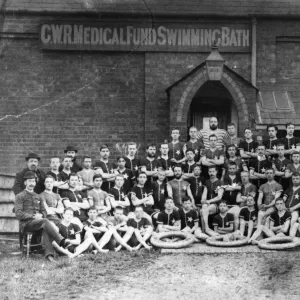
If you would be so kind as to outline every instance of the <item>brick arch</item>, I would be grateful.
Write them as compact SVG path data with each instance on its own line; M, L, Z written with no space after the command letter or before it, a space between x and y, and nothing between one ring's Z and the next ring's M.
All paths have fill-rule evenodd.
M209 80L208 77L207 71L208 70L204 69L199 72L191 78L187 86L181 96L179 102L176 115L176 123L183 124L187 122L189 108L192 102L194 96L202 85ZM249 119L249 112L247 104L242 92L233 78L224 70L222 75L221 82L227 89L230 93L235 103L238 113L239 118L239 122L247 122Z

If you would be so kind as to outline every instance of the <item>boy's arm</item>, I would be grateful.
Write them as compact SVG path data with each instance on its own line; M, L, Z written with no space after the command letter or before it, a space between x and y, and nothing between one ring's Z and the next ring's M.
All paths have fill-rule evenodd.
M195 201L190 188L190 184L187 188L187 194L190 199L191 199L193 207L195 207Z
M163 228L170 229L168 230L175 231L180 231L181 225L181 221L179 220L177 220L174 224L173 226L167 225L163 225Z
M233 222L232 224L231 222L229 227L219 228L218 226L218 231L216 232L221 233L226 233L233 232Z
M218 159L216 158L212 160L213 164L218 165L223 165L224 163L224 157L225 156L221 155L220 156Z
M291 219L289 219L285 221L284 225L281 226L280 232L285 233L285 234L288 233L290 225L290 223Z
M263 197L263 192L261 191L259 191L259 194L257 202L258 209L261 209Z
M270 204L266 205L265 204L265 208L269 208L275 206L275 203L276 199L280 197L282 192L282 190L278 191L277 190L274 198L274 199Z
M199 226L199 222L198 221L194 221L194 225L192 229L191 228L191 233L194 233L195 231Z

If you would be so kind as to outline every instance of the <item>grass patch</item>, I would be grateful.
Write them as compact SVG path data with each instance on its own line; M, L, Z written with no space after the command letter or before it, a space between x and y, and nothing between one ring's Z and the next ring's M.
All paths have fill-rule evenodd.
M65 257L59 257L56 264L49 263L42 258L38 259L32 256L27 260L19 257L7 256L3 257L0 261L0 270L6 270L0 273L0 294L3 299L11 300L28 299L55 299L74 298L76 295L93 288L96 285L105 288L109 288L121 282L118 278L132 272L135 269L141 269L145 268L159 256L159 252L154 250L150 251L143 250L137 253L131 253L123 251L117 253L99 254L95 255L91 254L72 260Z

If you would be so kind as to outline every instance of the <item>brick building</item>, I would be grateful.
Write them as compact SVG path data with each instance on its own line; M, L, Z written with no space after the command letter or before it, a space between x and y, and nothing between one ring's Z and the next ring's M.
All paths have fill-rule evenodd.
M14 173L23 166L25 154L32 151L39 153L43 158L42 165L47 167L49 158L53 155L62 155L62 149L68 144L78 145L81 155L86 152L98 157L99 144L106 143L113 149L113 156L118 154L115 144L119 142L138 141L141 145L139 155L143 154L143 146L150 141L158 143L170 137L170 128L176 126L182 128L182 139L186 140L188 127L194 124L200 128L207 125L207 118L216 114L220 119L221 128L231 121L236 122L240 135L248 125L255 130L258 137L264 136L265 125L272 122L280 125L281 130L287 121L293 121L299 129L300 89L300 1L251 0L212 1L206 0L155 0L151 1L125 0L82 1L24 0L3 0L1 4L0 87L0 116L1 148L0 163L2 172ZM225 61L219 80L209 81L207 59L214 41L218 43L218 49Z

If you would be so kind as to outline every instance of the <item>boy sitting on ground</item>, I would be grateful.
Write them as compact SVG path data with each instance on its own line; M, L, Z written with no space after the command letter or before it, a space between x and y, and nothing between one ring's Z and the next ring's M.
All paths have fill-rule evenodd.
M258 239L262 239L260 238L264 236L270 237L277 236L284 236L288 235L289 231L291 218L291 214L287 211L285 207L284 200L281 198L276 198L275 203L276 211L271 214L270 217L270 225L269 227L262 225L258 224L257 230L256 230L252 236L249 241L249 243L251 242L256 245Z
M131 246L133 246L135 250L139 250L144 245L145 249L149 250L153 247L150 246L146 243L150 238L152 234L153 230L153 228L150 222L144 215L143 207L141 206L136 206L135 208L134 217L129 219L127 222L127 226L134 229L132 236L129 242Z
M258 211L255 207L255 200L253 196L252 195L248 195L246 200L247 206L242 208L240 211L239 216L240 223L239 230L241 234L245 236L249 239L254 231L256 230L257 224L258 215Z
M159 232L180 231L181 227L181 223L180 218L178 211L175 208L174 202L172 198L169 197L165 199L165 210L161 212L158 214L157 223L158 224L157 231Z
M58 227L59 229L59 233L65 238L67 242L67 246L65 248L61 247L55 242L53 242L53 246L57 251L66 255L70 258L73 258L78 256L90 248L91 245L95 247L99 252L108 252L108 250L105 250L100 247L95 239L91 233L81 244L81 231L80 227L76 224L70 223L74 216L73 213L73 208L67 207L64 211L63 217L62 221Z
M180 216L181 224L181 231L189 233L194 235L196 239L206 240L209 236L203 233L202 233L201 229L199 226L199 218L197 213L196 210L192 209L192 203L190 199L186 197L186 198L183 199L182 207L178 211Z
M233 232L234 230L234 215L230 213L228 213L228 206L226 201L222 200L219 204L219 209L220 213L215 216L214 217L213 222L214 232L213 236L222 235L228 234Z

